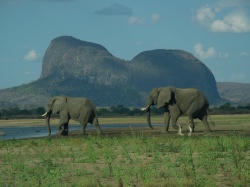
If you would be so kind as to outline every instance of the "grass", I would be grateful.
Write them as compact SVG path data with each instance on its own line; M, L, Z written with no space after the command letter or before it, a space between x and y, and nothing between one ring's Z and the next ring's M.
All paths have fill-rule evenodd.
M221 134L221 131L215 132L216 136L204 136L204 134L195 135L191 137L185 136L177 136L176 133L172 134L159 134L149 135L143 130L135 131L131 128L129 132L125 133L120 136L111 136L107 134L100 136L93 134L85 136L51 137L17 140L0 141L0 186L84 186L88 187L95 186L205 186L250 186L250 141L249 137L231 129L232 125L239 127L249 127L248 115L239 115L231 116L211 116L216 124L215 128L223 128L231 132ZM113 119L100 119L100 123L105 120L109 123L118 123ZM142 119L140 117L129 119L137 123ZM152 121L162 120L162 118L154 117ZM127 121L128 119L117 118L122 121ZM184 123L186 118L182 118Z

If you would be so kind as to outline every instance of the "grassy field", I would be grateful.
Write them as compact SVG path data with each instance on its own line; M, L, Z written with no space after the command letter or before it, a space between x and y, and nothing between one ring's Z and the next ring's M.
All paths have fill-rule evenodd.
M57 136L40 138L17 140L10 140L0 141L0 186L94 186L210 186L250 186L250 115L226 115L221 116L210 116L216 125L211 127L213 131L209 134L203 133L203 128L201 123L197 121L197 131L190 137L186 136L177 136L176 131L171 128L169 134L160 134L161 127L155 127L153 131L147 127L139 128L115 129L106 129L103 135L97 136L95 130L89 131L89 135L83 137L76 132L70 132L69 137ZM100 124L137 123L145 123L145 116L140 117L112 118L99 118ZM44 125L45 120L7 120L0 121L0 125ZM162 123L162 116L155 116L151 119L153 123ZM186 117L181 117L180 122L183 126L184 131L187 130ZM54 120L50 122L55 125L58 120Z

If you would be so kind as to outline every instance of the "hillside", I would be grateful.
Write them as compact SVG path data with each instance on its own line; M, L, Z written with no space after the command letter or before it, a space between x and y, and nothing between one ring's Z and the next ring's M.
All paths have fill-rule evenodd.
M250 104L250 83L242 83L224 82L218 82L217 85L217 87L221 97L228 100L233 103L239 105L243 105Z
M215 104L221 101L212 72L200 61L191 54L182 50L173 50L159 49L142 52L129 61L122 60L114 56L104 47L98 44L93 43L80 40L70 36L62 36L52 40L44 55L41 75L39 79L31 83L8 89L0 90L0 108L17 106L21 108L26 108L44 106L49 96L58 95L83 96L90 98L98 106L113 106L117 105L132 106L143 106L148 92L154 87L169 86L169 85L183 88L188 87L194 87L199 89L205 93L211 103Z

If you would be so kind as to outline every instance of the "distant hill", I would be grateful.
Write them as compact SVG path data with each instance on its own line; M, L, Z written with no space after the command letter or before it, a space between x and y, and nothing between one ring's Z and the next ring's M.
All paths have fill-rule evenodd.
M113 106L117 105L132 106L143 106L148 92L154 87L170 86L183 87L194 87L199 89L205 93L211 103L214 104L221 101L212 72L200 61L191 54L182 50L173 50L159 49L142 52L129 61L122 60L114 56L104 47L98 44L93 43L80 40L70 36L62 36L52 40L44 55L41 75L39 79L31 83L11 88L0 90L0 108L17 106L21 108L29 108L33 107L44 106L47 101L48 97L56 95L84 96L90 98L98 106Z
M217 85L217 87L221 97L235 104L239 105L243 105L250 104L250 83L242 83L224 82L218 82Z

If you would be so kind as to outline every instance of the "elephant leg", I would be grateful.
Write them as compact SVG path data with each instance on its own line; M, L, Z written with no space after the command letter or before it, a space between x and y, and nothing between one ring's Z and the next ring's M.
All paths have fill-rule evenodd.
M182 127L179 123L177 124L179 128L178 131L178 133L176 134L181 135L183 136L184 134L182 132Z
M68 123L67 123L63 125L64 127L65 128L61 131L61 135L66 136L68 135Z
M88 110L83 110L80 115L79 120L80 123L82 127L82 134L85 135L86 135L86 127L88 123L91 116L90 111Z
M168 111L165 111L164 114L164 124L163 128L162 133L167 133L169 129L170 115Z
M86 129L87 123L83 123L82 126L82 135L86 135L87 133L86 134Z
M69 121L65 122L60 121L57 126L58 131L60 131L60 134L63 135L68 135L68 122ZM63 125L63 129L62 127Z
M189 131L188 136L191 136L192 134L193 131L194 133L194 126L195 128L194 119L190 116L189 115L189 119L188 126L189 124L189 129L190 133Z
M181 114L176 113L178 114L171 115L172 120L171 120L173 128L176 129L178 129L178 133L176 134L180 135L184 135L182 133L182 126L178 123L177 125L177 121L180 115Z
M207 121L207 115L204 115L206 116L202 116L204 117L199 119L203 122L205 130L203 131L207 132L211 132L211 129Z
M64 114L60 114L60 120L57 126L58 131L60 131L60 134L63 135L68 135L68 128L69 118L68 114L62 115ZM64 127L62 130L62 126Z

